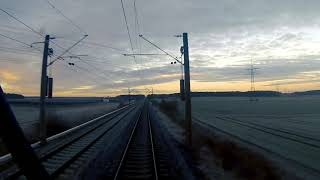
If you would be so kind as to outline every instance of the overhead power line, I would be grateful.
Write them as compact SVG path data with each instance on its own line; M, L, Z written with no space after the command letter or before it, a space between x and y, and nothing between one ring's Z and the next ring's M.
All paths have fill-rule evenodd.
M18 18L1 8L0 7L0 11L1 11L5 13L9 16L17 21L22 24L30 30L36 34L42 37L45 37L41 33L37 31L33 28ZM50 41L50 42L58 47L64 51L61 55L56 57L56 59L64 59L60 57L67 53L68 53L72 55L75 55L68 51L81 41L88 35L85 35L82 39L78 41L73 45L69 48L67 49L63 47L57 43L51 40ZM7 38L25 45L29 47L30 47L30 44L24 42L8 36L0 34L2 35L0 36ZM91 72L89 70L82 67L77 67L78 69L82 69L82 71L86 71L87 73ZM32 48L39 50L41 53L41 50L32 46ZM102 76L98 75L97 76L97 77L102 78ZM63 61L64 62L68 64L67 62ZM92 75L94 74L89 73ZM133 51L133 46L132 49ZM55 56L57 55L52 55Z
M125 56L155 56L168 55L166 54L157 54L149 53L151 54L143 53L136 53L132 54L122 54Z
M128 24L126 15L124 6L123 1L124 0L120 0L121 2L121 4L122 8L125 21L127 31L129 39L132 52L133 53L134 53L132 41L130 33ZM135 63L137 63L135 59L135 56L134 59Z
M126 50L118 48L108 45L100 43L89 41L83 41L82 44L86 44L85 45L98 47L107 48L117 51L123 52L127 52ZM65 41L74 42L78 41L76 40L63 38L62 40Z
M55 6L54 7L53 3L48 0L45 0L52 8L56 10L57 14L58 13L68 21L81 32L85 34L86 35L87 33L78 25L71 19L68 17L60 10Z
M15 41L19 43L27 46L30 47L30 44L28 44L17 39L7 36L3 34L0 34L0 36L1 36L8 39Z
M136 4L136 0L134 0L134 7L135 21L137 28L137 33L138 31L136 39L138 44L139 49L139 53L141 53L141 45L140 38L138 38L138 35L141 34L140 31L140 23L138 14Z
M33 28L25 23L21 20L16 17L7 11L1 8L0 9L1 11L5 13L9 16L22 24L33 32L41 36L44 36L39 32L37 31Z
M0 10L4 12L11 17L17 21L22 24L33 32L37 34L42 37L46 37L43 35L39 32L35 30L35 29L28 25L18 18L6 11L1 8L0 9ZM51 43L64 50L66 50L65 48L51 40L50 41ZM86 34L85 37L87 36ZM70 51L69 53L71 54Z
M0 51L13 54L25 55L36 56L40 56L40 53L29 51L23 50L12 48L8 48L0 47Z
M30 44L27 43L14 38L1 34L0 35L1 36L3 37L11 40L24 45L30 48L32 48L40 52L42 52L42 50L36 47L31 46L33 47L31 47Z
M172 55L161 48L152 42L147 39L142 35L139 35L140 37L152 45L158 49L163 52L170 57L174 59L181 64L183 64L182 61L181 61L177 58Z
M84 37L82 38L70 47L68 49L64 49L66 50L60 55L52 61L50 62L48 66L52 65L55 61L59 60L61 57L62 56L67 53L74 47L78 44L89 35L84 35Z

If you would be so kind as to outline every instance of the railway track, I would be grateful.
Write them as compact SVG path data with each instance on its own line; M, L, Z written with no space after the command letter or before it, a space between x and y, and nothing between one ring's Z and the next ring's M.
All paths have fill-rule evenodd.
M274 128L263 125L257 123L249 122L237 119L232 117L223 116L217 116L216 118L230 123L234 123L239 125L242 126L257 130L274 136L289 140L303 144L309 146L319 149L320 147L320 139L315 138L302 135L291 132L284 130Z
M96 154L103 146L106 139L105 138L109 131L115 128L121 128L118 126L124 126L130 123L130 120L126 119L127 115L134 111L137 107L127 107L113 113L108 114L84 124L79 127L57 135L58 137L52 139L47 145L37 148L36 151L42 163L52 178L64 179L68 179L68 177L76 172L79 168L85 164L88 159ZM0 179L14 179L23 176L19 168L15 166L13 166L0 174Z
M251 141L244 138L243 137L233 133L232 131L228 131L221 128L213 124L206 122L202 121L195 117L193 117L193 121L204 127L208 127L208 128L220 133L224 134L234 139L244 143L262 150L266 152L274 155L287 161L297 165L313 173L316 177L320 177L320 171L318 168L312 167L294 159L273 150L267 146L262 145ZM278 131L278 129L272 128L268 128L262 125L261 126L256 123L251 124L245 121L242 121L236 122L238 119L226 117L217 117L218 119L239 125L245 127L260 131L262 133L264 133L278 137L291 141L303 144L304 145L310 146L311 148L320 149L316 146L318 145L311 144L304 142L301 140L295 139L291 137L286 137L286 136L282 134L282 135L277 134L277 132L292 136L296 135L296 137L308 139L306 140L312 140L317 142L317 139L311 138L305 137L307 136L301 136L285 131Z
M150 119L149 112L148 102L146 102L144 108L136 122L132 130L131 134L121 158L114 176L113 180L130 179L172 179L172 175L170 174L170 170L168 164L168 157L161 147L153 133L152 123Z

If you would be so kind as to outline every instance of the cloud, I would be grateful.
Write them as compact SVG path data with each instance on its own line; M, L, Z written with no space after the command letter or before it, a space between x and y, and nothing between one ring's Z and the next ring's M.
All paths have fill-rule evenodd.
M18 75L17 75L9 71L4 71L6 70L0 72L0 74L1 79L2 79L7 82L15 82L21 79L20 78Z
M81 86L74 88L71 89L75 90L87 90L94 89L95 86L88 85L84 85L82 86Z
M311 0L307 2L296 0L245 0L241 1L233 0L205 0L197 2L190 0L171 0L154 1L137 0L140 33L170 53L179 56L182 40L172 36L184 32L189 32L191 79L200 82L224 82L247 81L249 77L247 69L251 58L259 69L257 73L257 81L266 84L280 81L293 83L297 82L318 81L309 75L315 75L318 69L320 53L317 47L320 41L320 21L318 8L320 4L319 0ZM132 53L119 1L67 1L52 1L52 3L84 30L89 35L85 43L81 43L71 50L71 54L81 54L88 55L80 60L67 58L54 64L51 69L54 80L54 90L63 94L74 91L86 93L93 92L99 94L115 92L120 93L129 87L136 87L170 83L176 81L180 78L180 65L170 65L171 59L166 56L136 56L136 64L133 58L122 56L126 52ZM38 31L57 37L50 45L58 56L67 48L82 37L84 33L74 26L54 10L44 1L31 0L27 2L15 0L5 0L0 3L1 7L7 10ZM25 94L38 95L42 53L8 39L0 37L1 46L19 49L10 51L2 49L0 56L0 66L14 74L6 75L0 74L2 81L7 81L14 90L23 89ZM44 40L39 36L3 13L0 13L0 33L16 38L29 44ZM137 35L132 1L124 1L132 40L134 53L162 53L141 39ZM36 47L42 50L44 44L37 44ZM69 66L67 62L74 62L75 66Z

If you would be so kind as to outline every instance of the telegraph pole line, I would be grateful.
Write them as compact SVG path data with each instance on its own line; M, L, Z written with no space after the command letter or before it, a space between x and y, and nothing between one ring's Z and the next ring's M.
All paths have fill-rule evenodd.
M40 142L42 143L46 143L46 130L47 126L46 117L46 108L45 110L46 103L47 85L47 62L49 50L50 35L46 35L45 37L44 46L43 56L42 65L41 81L40 92L40 111L39 115L40 125Z
M191 148L192 144L192 123L191 108L191 104L190 85L190 76L189 57L188 36L188 34L187 33L183 33L183 45L184 63L184 67L185 85L185 115L187 134L187 141Z

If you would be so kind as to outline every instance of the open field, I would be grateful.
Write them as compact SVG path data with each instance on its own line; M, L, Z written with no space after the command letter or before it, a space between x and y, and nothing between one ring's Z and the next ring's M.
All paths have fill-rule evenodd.
M90 120L107 113L115 109L119 106L119 103L102 103L104 102L95 103L89 102L91 103L66 103L54 105L47 105L47 121L48 123L47 128L47 132L48 136L58 133ZM39 133L39 104L21 103L14 103L10 105L12 109L19 124L23 130L27 138L30 142L34 142L38 141ZM0 140L0 156L8 152L5 147Z
M120 103L103 103L87 103L77 104L55 105L47 105L47 111L48 121L54 122L56 124L63 124L67 128L71 128L71 127L82 123L100 115L108 112L116 108ZM20 125L29 138L32 140L38 136L34 134L37 130L39 123L38 119L39 119L39 105L21 104L11 104L11 107Z
M320 159L320 151L319 122L320 114L319 110L320 100L319 96L300 97L277 97L261 98L256 102L250 102L248 98L244 97L197 97L192 99L193 122L201 125L214 132L214 134L228 141L232 141L243 147L251 149L253 151L263 155L274 162L275 166L280 169L285 170L291 175L300 177L302 179L320 179L320 167L318 163ZM184 103L178 100L180 113L178 114L183 114L184 107ZM171 97L165 99L168 101L177 101L177 98ZM156 99L159 103L162 99Z
M261 98L256 102L250 102L246 97L198 97L192 99L192 109L194 118L205 123L214 128L222 130L228 133L233 137L244 142L252 147L252 145L259 149L275 156L273 158L286 159L287 164L284 166L291 166L290 169L295 171L300 175L300 170L311 177L317 177L320 173L320 168L319 164L320 158L320 113L319 109L320 101L320 96L308 97L277 97Z

